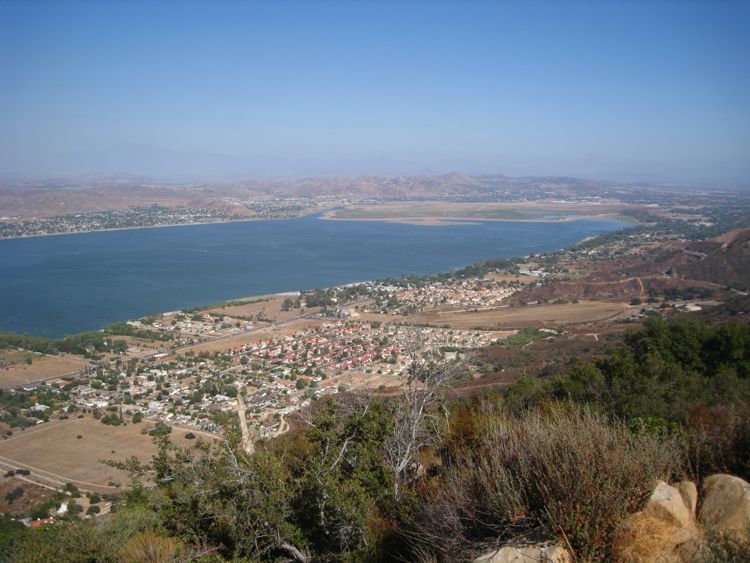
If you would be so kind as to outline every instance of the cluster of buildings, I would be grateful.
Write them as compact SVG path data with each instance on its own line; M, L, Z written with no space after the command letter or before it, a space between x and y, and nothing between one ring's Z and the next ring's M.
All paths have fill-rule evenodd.
M360 307L361 312L375 311L391 314L411 314L437 308L456 310L461 310L493 307L501 305L504 300L520 289L521 283L476 278L466 280L446 282L437 282L418 287L400 288L389 286L382 286L378 288L381 295L388 295L387 299L376 299L373 304Z
M354 386L371 387L398 386L415 355L431 354L437 358L454 357L457 350L480 348L494 340L491 332L412 327L348 320L329 321L285 335L261 339L218 352L196 354L188 350L184 353L154 355L113 365L102 365L86 377L56 381L56 387L66 394L59 406L69 412L90 412L111 424L136 416L154 424L158 422L206 431L218 431L216 413L237 411L239 394L245 398L248 422L259 436L274 434L281 428L284 416L308 404L309 400Z
M210 208L170 208L158 205L149 205L123 209L63 214L52 216L21 220L14 218L0 218L0 238L93 231L163 225L210 222L228 220L236 218L225 210Z

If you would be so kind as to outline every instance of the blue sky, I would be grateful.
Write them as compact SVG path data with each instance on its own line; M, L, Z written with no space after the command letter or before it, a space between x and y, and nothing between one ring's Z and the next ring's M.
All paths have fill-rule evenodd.
M563 2L278 1L274 2L60 1L0 0L0 173L45 175L107 172L200 177L442 173L455 170L516 175L570 175L614 180L750 186L750 2L631 1Z

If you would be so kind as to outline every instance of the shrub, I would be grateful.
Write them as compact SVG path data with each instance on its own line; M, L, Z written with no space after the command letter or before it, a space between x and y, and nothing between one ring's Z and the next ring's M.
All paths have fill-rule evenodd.
M90 505L86 512L87 515L94 515L100 513L101 509L99 506L95 505Z
M185 434L185 438L191 440L196 438L196 436L193 432L189 432Z
M750 404L737 403L733 405L701 406L693 408L688 412L685 431L689 452L690 468L693 478L699 478L714 473L728 473L750 480Z
M163 422L159 421L149 432L150 435L156 437L160 436L164 436L172 432L172 428L168 425Z
M733 533L721 532L715 529L710 528L706 530L704 549L702 553L702 563L722 563L738 561L750 561L750 522L742 533Z
M542 531L552 538L562 538L581 560L609 560L613 535L624 516L637 510L650 493L656 480L668 478L682 469L683 455L676 438L662 437L647 432L633 433L624 425L569 404L552 404L515 418L502 412L483 412L472 446L455 450L445 459L445 468L434 482L422 485L418 492L422 499L415 509L415 516L405 523L405 537L410 538L413 550L445 560L470 557L478 545L496 544L533 531Z
M20 487L18 487L13 490L9 492L5 495L5 499L10 505L24 494L24 490Z

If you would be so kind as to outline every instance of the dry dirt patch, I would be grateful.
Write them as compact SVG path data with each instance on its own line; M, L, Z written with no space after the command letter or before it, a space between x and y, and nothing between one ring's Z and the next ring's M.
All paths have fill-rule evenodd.
M301 310L292 308L287 311L282 310L285 299L297 300L297 296L280 294L257 298L253 299L248 303L226 307L216 307L208 310L205 312L238 317L256 317L260 314L265 318L283 322L298 316L301 314ZM310 308L305 310L305 314L318 312L320 308Z
M147 463L158 450L151 436L142 434L141 430L151 425L149 421L117 427L106 425L91 417L83 417L41 424L23 432L18 432L6 440L0 440L0 468L5 470L10 467L25 468L31 471L30 477L46 483L61 485L70 481L82 489L112 492L118 490L112 483L128 486L129 481L127 474L104 464L99 460L107 459L122 461L134 456ZM180 447L190 447L196 440L187 440L184 436L189 430L174 427L170 437Z
M45 502L55 494L54 490L32 483L18 477L0 477L0 514L11 514L24 515L29 513L32 509ZM7 494L19 488L23 491L22 495L11 502L5 498Z
M36 381L58 377L78 371L84 368L88 363L80 357L70 355L52 356L21 350L7 350L0 352L0 387L11 387ZM27 360L31 360L30 365Z
M361 314L361 320L376 320L388 323L405 323L422 324L468 330L475 329L491 330L501 328L521 327L536 324L571 324L591 322L609 319L625 311L627 306L620 303L589 301L582 301L578 303L537 305L498 308L465 312L427 312L403 317L399 316L374 314Z

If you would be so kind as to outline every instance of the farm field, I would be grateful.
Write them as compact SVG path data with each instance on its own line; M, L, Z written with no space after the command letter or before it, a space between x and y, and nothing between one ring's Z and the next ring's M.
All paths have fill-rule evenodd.
M118 490L115 483L127 486L129 482L128 474L104 464L99 460L107 459L122 461L134 456L147 462L158 451L151 436L140 431L153 425L145 419L142 423L123 426L108 426L89 416L80 419L76 418L42 424L0 441L0 467L4 471L10 468L22 468L31 470L29 478L42 483L60 486L70 481L81 489L103 492L112 492ZM178 446L187 447L195 444L195 440L189 440L184 437L189 430L174 427L170 437ZM208 437L212 435L192 430L199 437Z
M70 355L50 356L23 350L5 350L0 353L0 387L6 388L36 381L58 377L81 370L89 364L80 357Z
M628 306L621 303L590 301L582 301L578 303L508 307L465 312L447 311L443 312L437 311L426 312L407 316L398 316L368 313L361 314L360 319L394 323L421 324L440 326L448 326L455 329L477 329L492 330L502 328L512 328L535 325L554 324L570 324L592 322L609 319L627 310Z

